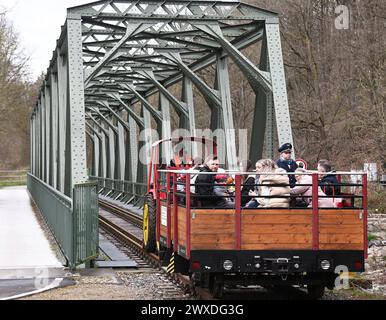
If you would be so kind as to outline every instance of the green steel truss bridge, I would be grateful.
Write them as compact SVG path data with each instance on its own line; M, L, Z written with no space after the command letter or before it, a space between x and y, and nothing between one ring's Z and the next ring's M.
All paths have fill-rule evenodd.
M66 21L54 51L40 95L31 118L31 170L28 180L29 190L50 225L68 260L69 265L73 267L93 258L97 253L98 234L97 221L98 210L97 193L140 208L146 191L147 167L140 158L142 148L149 151L154 138L151 132L156 130L160 139L172 137L172 112L178 115L180 129L193 136L197 134L196 115L197 91L210 109L210 129L214 131L219 129L234 130L229 63L234 63L246 78L256 95L256 102L249 158L254 161L262 156L264 149L269 156L274 157L274 138L277 133L279 143L293 142L281 46L278 14L240 2L218 1L105 0L67 9ZM237 167L236 140L234 134L224 134L222 143L226 166L231 169ZM257 65L243 54L243 50L255 46L259 61ZM167 146L161 151L167 161L172 160L172 148ZM207 69L214 76L210 81L202 76ZM92 169L87 167L88 153L92 160Z

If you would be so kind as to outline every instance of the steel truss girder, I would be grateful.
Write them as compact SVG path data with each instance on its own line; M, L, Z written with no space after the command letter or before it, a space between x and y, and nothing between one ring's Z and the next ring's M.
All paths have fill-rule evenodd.
M160 1L150 1L138 0L129 2L123 1L101 1L68 9L68 15L76 17L80 16L100 19L121 20L123 16L127 19L143 19L146 15L146 19L160 21L176 20L185 21L202 19L207 21L214 20L223 20L227 19L236 20L264 20L276 17L275 13L237 1L232 2L212 1ZM108 7L117 3L126 3L126 8L120 10L117 6ZM101 7L97 8L98 4Z
M252 88L256 91L256 90L260 85L267 91L272 91L272 86L270 76L270 74L266 72L260 70L248 59L236 48L226 39L223 37L221 29L218 24L214 25L203 25L195 24L196 27L205 32L211 36L219 41L224 49L240 68L244 73L251 84Z
M140 128L143 128L144 126L144 121L138 116L136 114L121 98L118 94L112 93L111 94L107 94L107 96L118 102L120 106L124 108L132 119L133 119ZM127 129L130 130L130 128Z
M141 94L137 91L135 86L132 84L121 84L121 86L122 88L130 91L131 92L140 100L143 105L151 114L155 119L156 121L161 122L163 121L162 113L155 109Z
M189 68L182 60L180 55L177 53L170 53L164 52L163 55L169 59L174 63L179 66L184 75L190 79L201 92L204 96L207 101L209 101L217 106L221 106L221 100L219 96L219 92L211 88L191 70Z
M110 59L112 59L117 52L123 44L127 42L130 38L131 37L145 30L151 26L150 24L145 24L141 25L135 24L133 25L128 25L127 28L126 34L120 40L105 56L93 69L89 75L87 77L85 81L85 86L87 87L90 81Z
M149 70L144 69L140 70L135 70L137 73L152 81L166 99L181 113L185 116L189 118L189 114L185 103L182 102L177 99L169 92L167 88L162 85L156 78L152 70Z
M104 107L108 109L111 113L126 130L129 131L130 129L129 125L122 118L122 117L117 114L110 106L108 101L99 100L97 103ZM111 95L113 98L120 102L123 107L136 122L140 127L143 127L143 121L120 99L118 98L114 98L114 95Z
M212 129L234 129L227 62L229 56L247 77L256 95L255 127L253 133L255 156L262 153L264 141L262 132L265 132L266 148L273 154L273 126L275 119L278 124L279 143L293 142L287 101L279 34L277 14L238 2L208 1L106 0L69 9L66 23L54 54L39 101L31 121L31 170L59 190L69 195L74 184L86 181L85 141L86 133L94 142L94 173L100 176L145 182L146 166L138 162L139 146L136 142L138 128L152 130L152 117L156 122L162 137L169 137L171 133L170 104L174 107L180 118L180 128L186 128L195 136L193 85L201 92L212 110ZM261 39L265 41L266 49L259 67L254 66L240 51ZM198 76L198 72L216 63L217 80L213 90ZM226 136L227 161L231 169L237 167L235 141L233 136ZM182 96L177 98L170 92L169 87L182 82ZM155 108L148 100L153 94L159 94L159 107ZM141 115L136 114L134 106L139 101L142 105ZM147 133L146 146L148 151L152 137ZM170 148L166 146L165 153L166 159L170 159ZM123 109L129 114L127 120L120 114Z
M109 132L99 123L98 122L90 113L87 113L86 121L87 119L92 121L105 135L106 136L110 135L109 134Z
M101 142L102 138L102 135L92 126L87 122L86 121L86 125L89 129L90 130L91 130L93 135L95 135Z
M264 35L263 31L254 31L232 43L238 50L244 49L250 45L262 39ZM217 59L217 53L209 53L207 57L202 58L188 66L194 72L198 72L216 63ZM182 72L169 78L163 82L166 88L167 87L171 86L183 80L183 76ZM147 90L144 96L147 98L157 93L158 89L155 87ZM229 56L224 50L222 53L222 57ZM134 98L129 103L136 103L138 99Z

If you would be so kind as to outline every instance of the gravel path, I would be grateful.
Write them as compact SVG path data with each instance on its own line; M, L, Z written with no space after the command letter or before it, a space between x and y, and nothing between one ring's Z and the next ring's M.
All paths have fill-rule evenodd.
M133 273L117 272L115 276L93 277L80 277L76 279L77 285L50 291L41 294L26 298L23 300L191 300L192 298L184 294L183 290L169 281L164 274L158 273Z

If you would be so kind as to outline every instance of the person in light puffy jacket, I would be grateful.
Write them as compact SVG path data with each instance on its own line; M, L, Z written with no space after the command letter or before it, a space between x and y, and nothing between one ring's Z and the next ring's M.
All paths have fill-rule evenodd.
M295 173L300 173L299 175L295 175L297 182L296 186L290 190L291 195L298 196L297 201L297 207L305 207L312 208L312 175L303 175L307 173L306 169L300 168L295 171ZM318 208L333 208L334 206L333 200L330 198L322 198L327 196L318 185Z
M258 199L259 204L259 208L289 208L290 198L290 193L289 178L286 170L280 168L273 170L272 174L262 175L260 179L259 195L263 197Z

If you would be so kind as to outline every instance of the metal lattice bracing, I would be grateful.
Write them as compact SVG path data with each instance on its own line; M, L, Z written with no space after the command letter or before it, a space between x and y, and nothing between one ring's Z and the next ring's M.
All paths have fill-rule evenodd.
M59 190L69 195L73 184L87 180L86 155L86 134L93 144L93 176L111 180L131 182L135 190L134 182L146 182L146 165L138 160L142 149L148 150L153 139L152 128L161 134L160 138L168 138L172 133L172 110L179 116L179 127L192 135L196 134L195 96L194 89L199 91L212 112L211 129L234 129L229 63L235 63L248 80L256 96L256 106L250 152L251 161L262 157L264 144L269 155L273 156L273 128L276 121L279 143L293 142L288 104L277 14L244 3L224 1L142 1L106 0L67 9L67 19L52 59L40 97L32 118L32 173ZM238 167L235 134L226 134L221 137L225 161L230 169ZM259 42L263 43L258 67L243 54L242 50ZM200 72L210 67L215 70L215 78L210 81L202 77ZM171 160L172 153L171 146L164 146L163 155L167 161ZM180 85L181 93L177 95L170 88L175 85ZM133 191L129 200L136 197Z

